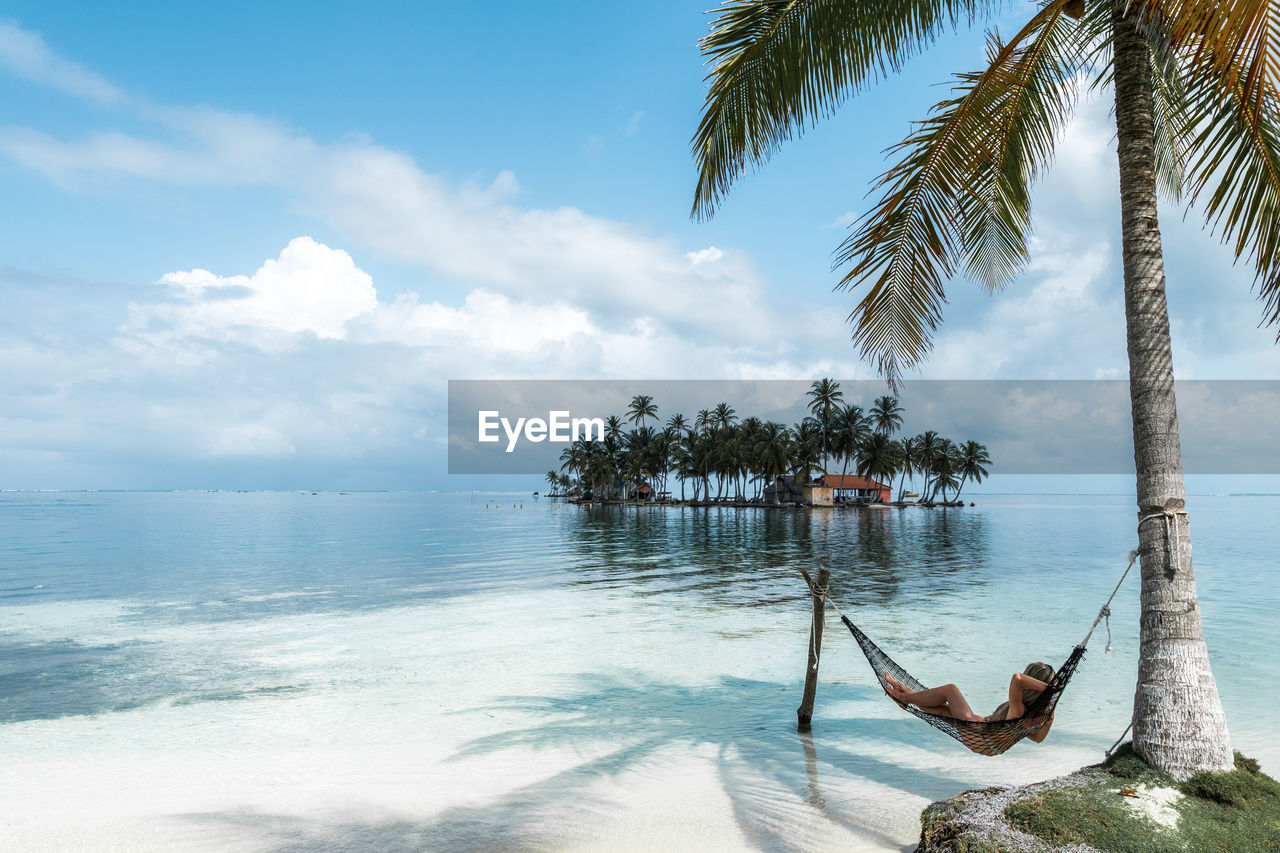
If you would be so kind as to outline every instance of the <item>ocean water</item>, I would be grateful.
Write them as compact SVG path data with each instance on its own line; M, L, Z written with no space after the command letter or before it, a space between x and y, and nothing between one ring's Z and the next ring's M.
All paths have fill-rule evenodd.
M829 614L812 736L794 731L807 651L810 610L798 567L831 567L833 597L874 638L923 681L956 681L980 711L1000 702L1010 672L1032 660L1061 661L1086 630L1122 571L1135 539L1132 502L1120 496L985 497L981 506L942 510L792 511L571 506L514 494L330 493L0 493L0 850L627 850L632 849L911 850L924 804L969 788L1042 779L1097 761L1126 725L1136 669L1137 571L1113 603L1111 655L1101 626L1042 746L1025 742L999 758L978 757L888 703L837 616ZM1270 642L1280 624L1276 518L1280 498L1215 496L1190 499L1197 577L1212 661L1236 747L1280 775L1280 712L1273 701L1280 665Z

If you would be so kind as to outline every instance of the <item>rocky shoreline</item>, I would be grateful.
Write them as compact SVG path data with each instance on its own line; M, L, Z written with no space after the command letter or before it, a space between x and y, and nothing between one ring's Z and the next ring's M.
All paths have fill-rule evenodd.
M1158 851L1193 851L1197 853L1235 853L1247 850L1280 850L1280 784L1262 772L1258 762L1237 752L1233 771L1196 773L1181 781L1147 766L1126 743L1104 764L1090 766L1054 780L1016 787L995 787L970 791L931 805L921 815L921 834L916 853L1154 853Z
M1079 844L1066 846L1052 845L1009 824L1004 811L1012 803L1043 792L1083 787L1109 778L1102 766L1092 766L1052 780L1015 787L992 787L967 791L949 799L933 803L924 810L921 817L922 830L917 853L1056 853L1102 853L1095 848Z

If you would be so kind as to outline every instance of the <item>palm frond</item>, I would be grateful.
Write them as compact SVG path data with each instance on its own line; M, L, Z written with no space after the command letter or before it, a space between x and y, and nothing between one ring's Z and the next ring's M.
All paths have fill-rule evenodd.
M1269 0L1141 0L1151 21L1159 23L1161 36L1177 54L1185 93L1187 127L1195 128L1191 149L1196 152L1187 169L1186 195L1193 204L1201 204L1208 224L1234 252L1237 258L1248 258L1254 266L1255 286L1264 305L1264 323L1280 324L1280 3Z
M1140 28L1147 33L1153 86L1153 124L1157 186L1165 196L1176 202L1182 199L1192 132L1182 71L1181 58L1171 42L1163 16L1154 14L1151 6L1159 0L1135 0L1135 4L1148 2L1148 8L1137 8L1138 15L1146 15L1145 20L1140 20ZM1097 71L1089 87L1096 91L1112 91L1114 87L1114 70L1112 52L1113 5L1106 2L1093 2L1088 4L1083 23L1091 46L1083 64Z
M828 115L845 98L901 66L904 61L931 43L946 27L972 21L1006 4L1004 0L729 0L718 10L710 32L699 44L711 68L706 80L710 83L701 121L692 141L699 172L692 215L708 218L746 165L763 166L782 143Z
M990 66L999 70L990 80L1003 98L994 105L999 119L990 128L989 150L980 153L973 194L961 200L961 225L966 267L970 274L991 289L1003 286L1021 269L1027 258L1026 239L1030 231L1030 185L1052 158L1055 140L1069 122L1076 98L1076 75L1083 56L1082 31L1067 2L1048 5L1016 39L1026 46L1009 52L995 35L989 45Z
M1267 108L1267 102L1280 87L1280 5L1272 0L1132 0L1133 5L1188 62L1188 66L1199 72L1223 79L1230 78L1238 90L1237 107L1258 118Z
M890 154L901 157L876 184L883 196L860 221L859 229L842 244L835 263L851 265L838 287L849 288L870 282L869 288L850 316L855 342L892 383L929 353L945 299L943 283L962 261L985 281L1001 281L1024 261L1029 205L1029 182L1052 156L1053 142L1070 114L1071 59L1083 45L1069 37L1079 27L1063 8L1069 0L1051 0L1008 44L993 40L990 65L982 72L959 75L956 97L944 101Z
M1151 71L1153 102L1154 159L1158 188L1174 202L1182 200L1192 133L1186 89L1174 51L1162 39L1151 40Z
M1224 94L1215 81L1205 82L1202 77L1194 102L1194 114L1201 122L1193 146L1199 152L1189 169L1188 195L1192 202L1202 202L1207 222L1233 250L1237 258L1246 257L1253 262L1256 288L1264 304L1264 323L1280 323L1280 111L1275 92L1268 92L1260 108L1242 84Z

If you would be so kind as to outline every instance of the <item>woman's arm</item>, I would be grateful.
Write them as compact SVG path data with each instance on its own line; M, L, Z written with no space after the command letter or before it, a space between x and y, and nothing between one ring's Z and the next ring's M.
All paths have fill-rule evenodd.
M1022 692L1026 689L1038 690L1042 691L1047 688L1048 684L1023 673L1015 673L1011 678L1008 698L1009 704L1008 719L1015 719L1025 714L1025 707L1022 700Z
M1047 723L1040 729L1034 733L1027 735L1029 739L1037 743L1043 742L1047 736L1053 723L1053 716L1051 715Z

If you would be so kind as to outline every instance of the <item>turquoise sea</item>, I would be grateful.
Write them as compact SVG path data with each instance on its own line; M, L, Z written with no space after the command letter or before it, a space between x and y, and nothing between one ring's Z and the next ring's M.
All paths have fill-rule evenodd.
M1113 604L1111 655L1101 627L1043 745L1023 743L1001 758L977 757L887 702L834 613L829 618L812 737L794 732L811 618L799 566L831 568L833 597L873 638L924 681L956 681L979 710L997 705L1010 672L1031 660L1061 661L1086 630L1122 571L1135 540L1133 500L1122 496L985 496L961 509L806 511L571 506L513 493L0 493L0 790L6 791L0 850L315 850L912 849L923 805L972 787L1047 778L1096 761L1126 726L1136 668L1137 570ZM1278 496L1193 496L1189 501L1196 569L1210 653L1236 747L1280 776L1279 658L1272 647L1280 620Z

